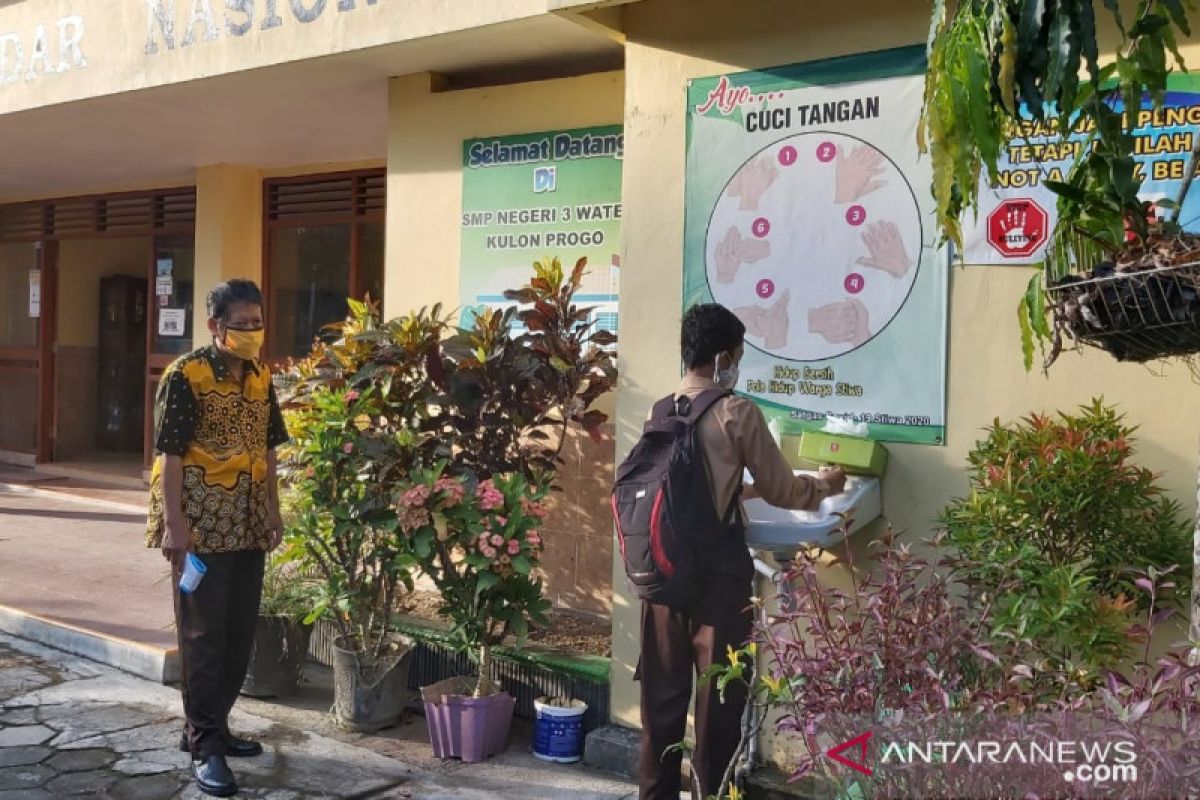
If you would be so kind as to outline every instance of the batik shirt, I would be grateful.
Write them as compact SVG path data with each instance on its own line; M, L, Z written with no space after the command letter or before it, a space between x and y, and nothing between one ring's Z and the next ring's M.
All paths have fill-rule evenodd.
M158 453L179 456L182 462L182 517L191 533L193 549L197 554L269 549L270 494L267 484L267 451L289 440L267 366L257 362L245 362L243 381L233 377L215 346L206 346L179 358L166 369L159 385L155 408L155 448ZM161 547L165 518L162 474L164 458L156 458L152 473L147 539L148 547Z

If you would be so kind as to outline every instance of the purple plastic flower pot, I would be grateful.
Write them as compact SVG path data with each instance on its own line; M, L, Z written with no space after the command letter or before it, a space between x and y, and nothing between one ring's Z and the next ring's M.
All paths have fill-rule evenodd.
M450 678L422 689L426 720L434 755L438 758L458 758L467 763L479 762L502 751L506 746L516 700L505 691L481 699L469 696L474 680L459 678Z

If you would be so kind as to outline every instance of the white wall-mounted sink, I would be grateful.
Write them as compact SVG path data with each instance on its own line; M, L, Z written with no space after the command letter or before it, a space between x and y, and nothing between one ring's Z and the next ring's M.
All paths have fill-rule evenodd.
M764 551L781 558L791 558L800 548L813 546L824 547L837 543L843 536L843 518L838 514L852 514L847 533L854 533L879 517L882 512L881 488L878 477L848 476L844 493L824 499L817 511L799 511L775 507L758 498L745 501L747 545L753 550ZM816 477L817 471L796 470L795 474ZM751 477L747 474L746 481L752 483Z

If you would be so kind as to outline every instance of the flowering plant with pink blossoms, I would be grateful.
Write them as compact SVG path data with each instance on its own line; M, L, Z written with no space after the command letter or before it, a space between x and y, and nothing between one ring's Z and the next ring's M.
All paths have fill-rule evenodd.
M442 599L438 612L452 624L452 642L472 655L481 672L475 695L483 697L496 691L491 674L491 649L512 634L521 643L527 635L531 624L546 625L550 603L545 598L537 564L544 547L540 530L546 515L545 498L549 489L534 486L519 474L493 477L482 481L447 475L442 465L432 470L414 472L409 480L394 486L394 500L400 530L408 539L422 571L436 584Z

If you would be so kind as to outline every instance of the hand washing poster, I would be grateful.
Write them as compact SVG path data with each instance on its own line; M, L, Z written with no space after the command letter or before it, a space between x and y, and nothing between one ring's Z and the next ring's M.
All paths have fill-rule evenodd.
M828 414L868 424L870 437L883 441L943 444L945 415L948 256L937 244L928 161L917 154L916 133L923 92L924 54L920 47L691 81L688 88L684 305L716 301L732 309L748 328L739 389L790 430L821 428Z
M470 324L474 308L514 306L502 293L528 284L533 275L532 262L544 257L559 256L567 275L581 256L588 259L587 273L575 299L579 305L593 308L592 319L598 327L616 333L620 238L623 139L620 125L468 140L464 142L460 293L463 325Z
M986 174L982 177L979 192L979 214L964 219L964 263L974 265L1027 264L1041 261L1057 221L1057 196L1044 185L1045 180L1064 181L1076 159L1084 152L1090 132L1084 123L1079 123L1065 136L1059 131L1056 118L1038 122L1029 118L1002 149L997 186L992 187ZM1174 200L1178 195L1192 150L1200 133L1200 76L1171 74L1162 109L1155 111L1149 97L1144 101L1133 136L1135 165L1143 181L1140 196L1144 201ZM1186 231L1200 232L1200 192L1190 192L1178 219ZM1174 213L1166 209L1156 210L1159 217ZM1113 108L1123 110L1123 102L1115 101Z

